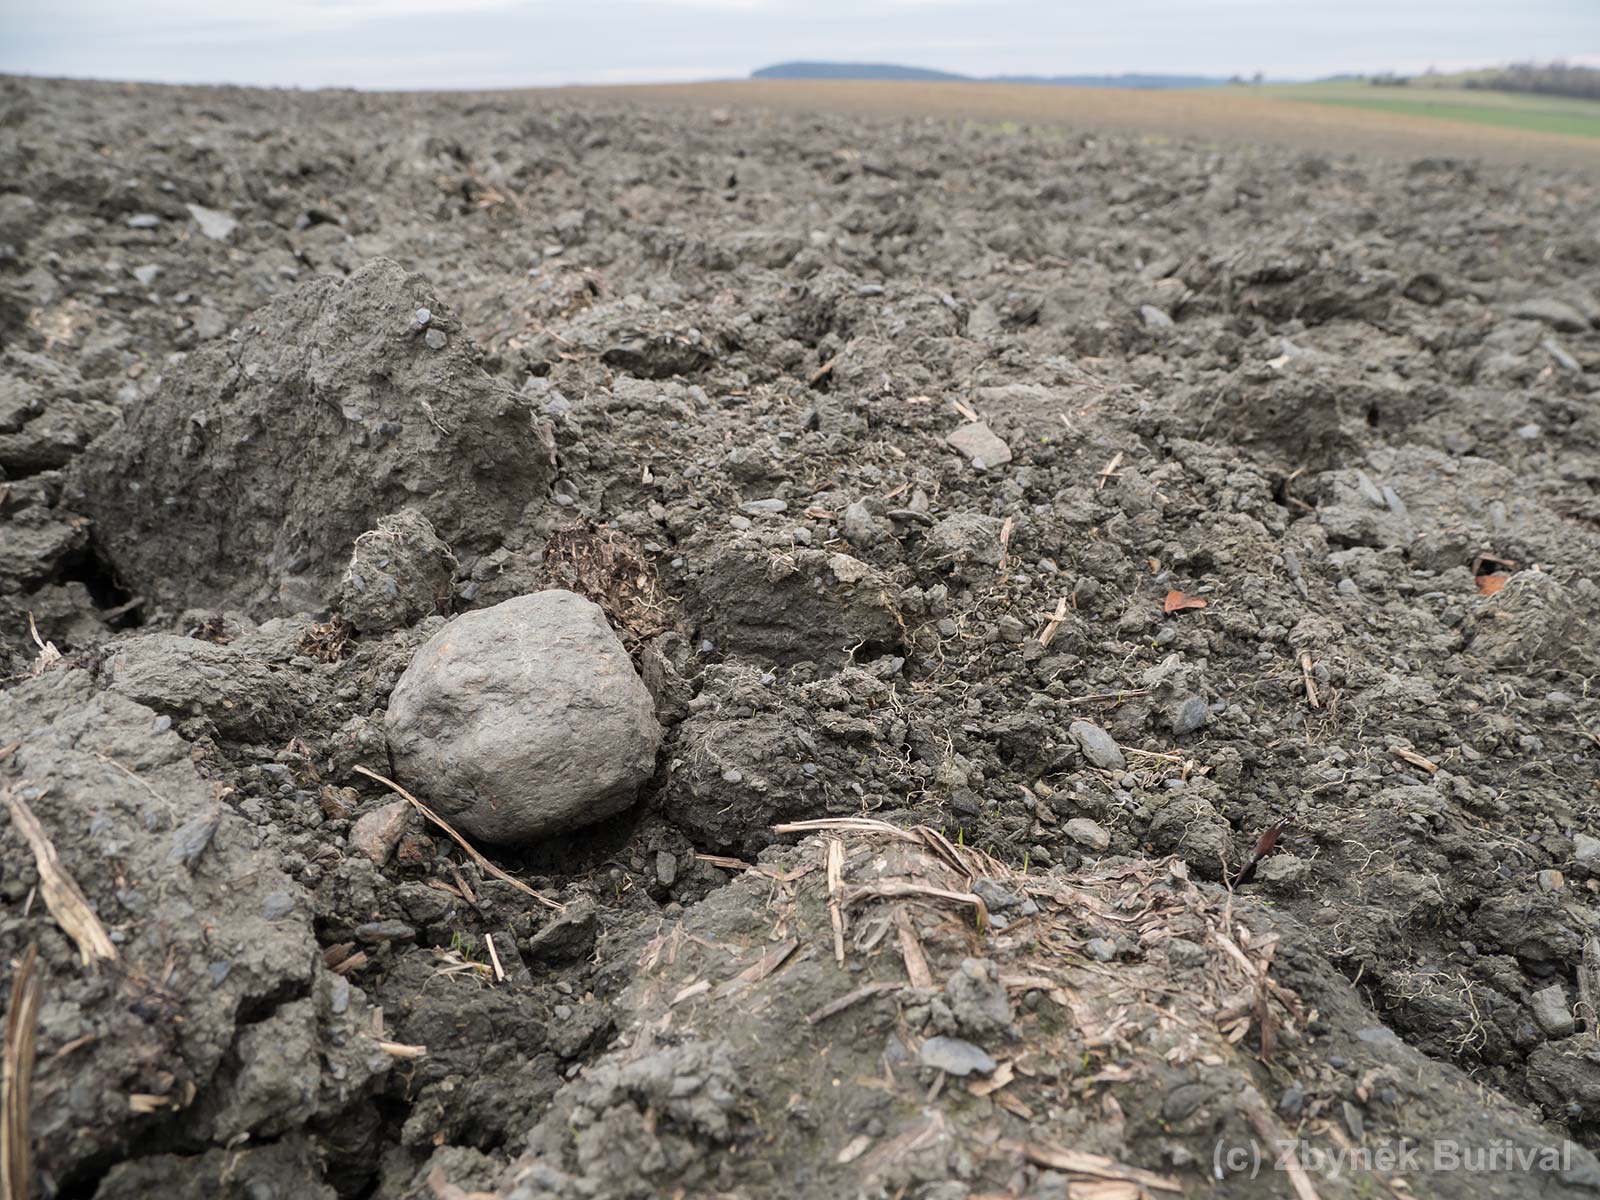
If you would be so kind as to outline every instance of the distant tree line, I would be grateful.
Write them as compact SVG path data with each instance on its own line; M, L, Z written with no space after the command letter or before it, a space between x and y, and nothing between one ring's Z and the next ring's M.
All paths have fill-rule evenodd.
M1531 93L1600 100L1600 69L1569 64L1557 61L1545 64L1531 63L1513 64L1492 74L1466 79L1464 86L1473 89Z

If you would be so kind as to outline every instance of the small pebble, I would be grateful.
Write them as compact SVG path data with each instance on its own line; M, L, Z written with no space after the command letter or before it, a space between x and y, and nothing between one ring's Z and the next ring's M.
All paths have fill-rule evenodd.
M673 886L678 876L678 863L676 857L670 852L664 850L657 853L655 866L657 879L663 887L669 888Z
M956 1038L938 1036L927 1039L921 1046L918 1057L923 1066L941 1070L950 1075L961 1077L973 1074L988 1075L995 1071L998 1064L986 1051L970 1042Z
M1073 721L1069 728L1069 736L1077 743L1090 764L1104 770L1121 770L1126 768L1125 757L1110 734L1091 722L1082 719Z
M365 923L357 927L354 932L355 939L364 944L375 944L385 941L407 942L416 940L416 930L406 923L393 919Z
M777 498L768 498L744 502L738 506L741 512L751 516L778 514L784 513L787 509L787 504L784 500Z
M1094 821L1086 818L1074 818L1066 823L1063 830L1070 839L1079 844L1101 852L1105 851L1110 845L1111 835L1105 828Z

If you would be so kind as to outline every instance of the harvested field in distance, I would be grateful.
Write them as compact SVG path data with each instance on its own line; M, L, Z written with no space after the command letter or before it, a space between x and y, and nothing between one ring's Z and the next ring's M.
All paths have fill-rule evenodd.
M1491 163L1600 166L1600 140L1579 136L1456 122L1345 105L1279 104L1245 89L1147 91L997 84L763 80L694 84L560 89L563 99L601 98L643 104L750 105L785 110L1067 125L1074 128L1162 138L1190 138L1219 142L1251 142L1326 152L1370 153L1392 158L1439 156L1480 158Z
M1482 89L1435 86L1419 81L1406 87L1375 86L1362 80L1285 85L1270 85L1248 93L1267 100L1288 100L1350 107L1428 119L1472 123L1540 133L1600 138L1600 102L1571 97L1525 94Z

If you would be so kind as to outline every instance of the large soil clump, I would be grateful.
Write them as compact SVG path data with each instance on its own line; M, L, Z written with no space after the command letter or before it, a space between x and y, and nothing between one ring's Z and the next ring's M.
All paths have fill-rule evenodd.
M526 403L483 371L477 350L422 277L380 258L343 280L321 277L288 292L248 318L230 337L197 351L172 367L157 392L127 412L122 426L82 456L72 500L96 521L101 551L127 587L175 604L235 604L282 612L318 607L344 566L354 539L395 510L412 506L453 546L487 549L544 497L552 472L552 449Z

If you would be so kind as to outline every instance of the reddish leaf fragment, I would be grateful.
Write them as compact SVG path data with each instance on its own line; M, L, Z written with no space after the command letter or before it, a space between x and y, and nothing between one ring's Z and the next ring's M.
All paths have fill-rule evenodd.
M1206 599L1190 596L1178 590L1169 590L1164 603L1164 611L1169 614L1186 609L1194 609L1206 607L1208 603Z
M1501 591L1510 577L1504 574L1486 574L1476 577L1477 590L1481 595L1491 596Z

